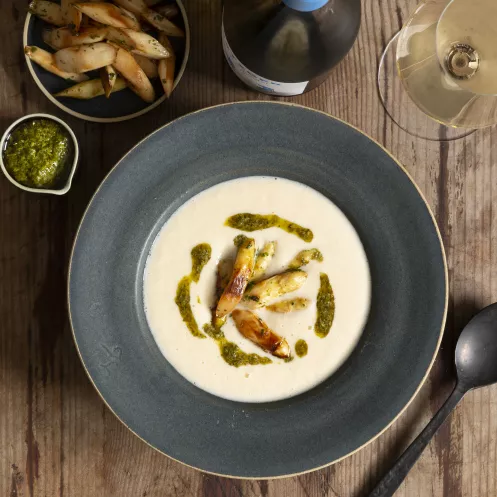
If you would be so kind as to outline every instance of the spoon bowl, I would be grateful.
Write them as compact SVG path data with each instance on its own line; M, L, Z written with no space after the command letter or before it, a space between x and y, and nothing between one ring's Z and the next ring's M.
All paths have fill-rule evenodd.
M470 389L489 385L497 382L497 302L485 308L474 317L467 325L462 332L457 342L455 359L457 371L459 387L466 391Z

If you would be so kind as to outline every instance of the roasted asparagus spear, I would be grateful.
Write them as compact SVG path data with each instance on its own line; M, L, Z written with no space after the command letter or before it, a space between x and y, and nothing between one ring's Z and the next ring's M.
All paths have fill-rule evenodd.
M288 358L290 355L290 348L288 342L269 328L263 320L251 311L237 309L233 311L232 316L238 330L242 335L266 351L279 358Z

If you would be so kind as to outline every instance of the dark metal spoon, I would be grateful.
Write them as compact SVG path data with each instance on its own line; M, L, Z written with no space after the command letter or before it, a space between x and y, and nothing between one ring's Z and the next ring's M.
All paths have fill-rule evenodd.
M407 449L372 492L369 497L389 497L393 495L437 431L465 394L472 389L489 385L497 382L497 302L481 310L465 327L458 340L455 353L455 360L458 380L455 389L435 416L421 433Z

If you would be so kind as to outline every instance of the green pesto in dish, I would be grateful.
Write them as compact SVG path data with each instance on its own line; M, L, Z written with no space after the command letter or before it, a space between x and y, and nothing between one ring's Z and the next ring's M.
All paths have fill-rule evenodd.
M302 339L300 339L296 342L295 347L295 351L297 356L301 358L302 357L306 356L308 352L308 345L306 341Z
M335 302L333 290L328 277L325 273L320 273L320 286L317 297L317 316L314 328L316 335L321 338L325 338L328 334L333 323L335 312Z
M43 189L52 188L58 186L66 173L73 153L72 141L66 129L58 123L49 119L35 119L22 123L16 127L7 139L5 148L2 152L5 165L8 172L17 182L25 186Z
M212 338L217 341L220 351L222 357L225 362L232 366L237 367L249 365L264 365L272 363L271 359L259 355L254 353L247 353L240 349L240 347L234 343L227 340L222 330L213 326L210 324L205 324L203 327L203 331Z
M192 311L191 304L191 295L190 288L192 282L198 282L203 268L211 258L211 248L209 244L204 243L196 246L191 250L192 264L192 270L190 275L183 277L180 281L177 287L175 302L178 307L182 319L193 336L200 338L207 338L200 330Z
M311 230L273 214L265 215L246 213L241 213L229 217L226 221L225 225L235 229L247 232L251 232L260 230L264 230L273 227L277 227L289 233L297 236L306 242L311 242L314 236Z

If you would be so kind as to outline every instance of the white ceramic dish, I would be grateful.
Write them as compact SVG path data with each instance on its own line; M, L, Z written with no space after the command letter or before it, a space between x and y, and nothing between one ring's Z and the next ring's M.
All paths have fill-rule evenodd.
M68 192L71 188L72 180L78 164L79 156L79 148L76 136L70 127L62 120L52 115L39 113L24 116L10 125L3 135L0 142L0 166L6 178L13 184L19 188L28 192L45 194L62 195ZM72 139L74 152L70 170L66 182L62 188L58 189L52 189L32 188L21 184L14 179L7 170L3 160L3 154L6 141L14 129L21 123L38 118L45 118L56 122L65 128Z

